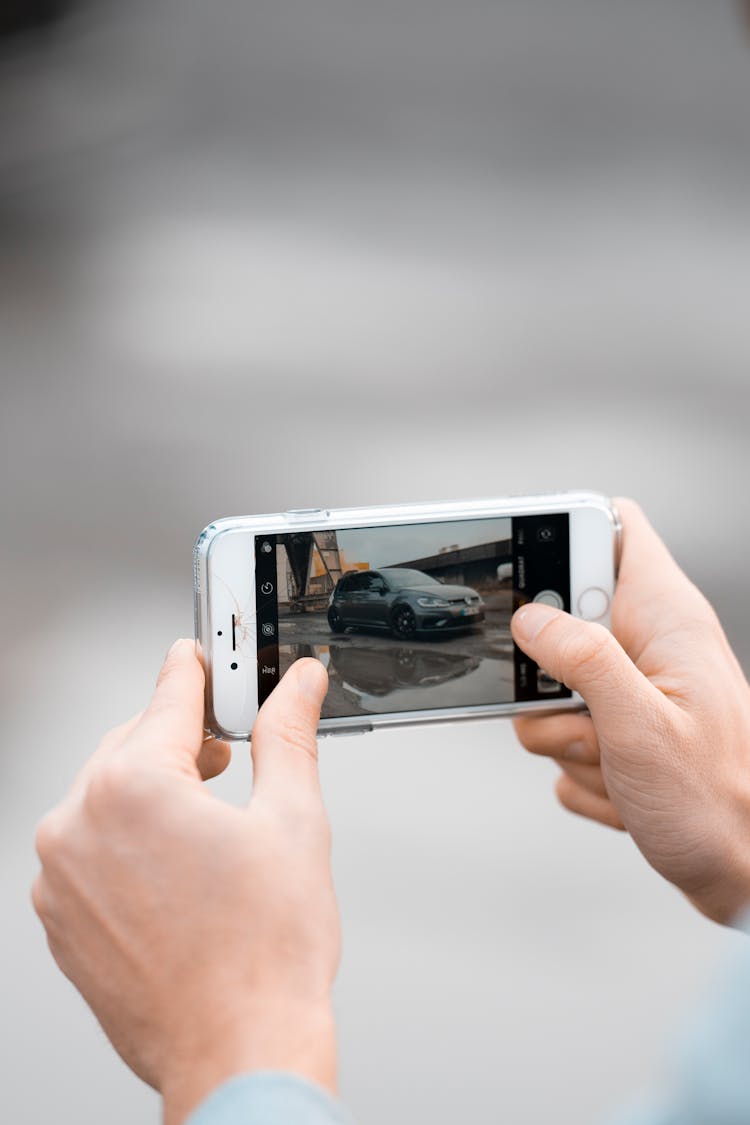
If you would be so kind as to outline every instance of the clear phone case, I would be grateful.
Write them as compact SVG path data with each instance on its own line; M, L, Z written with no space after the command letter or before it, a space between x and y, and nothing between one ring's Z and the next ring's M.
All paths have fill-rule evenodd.
M201 532L195 544L193 558L195 629L197 648L206 672L206 729L220 738L250 738L250 731L228 731L215 718L213 699L212 645L206 642L212 635L211 610L211 554L218 537L228 534L273 534L426 523L567 512L593 507L606 513L612 528L613 573L616 577L620 547L620 524L615 508L607 497L596 492L577 491L533 496L503 497L477 500L406 504L335 509L320 508L294 509L281 513L225 518L210 524ZM579 696L570 698L491 704L483 706L437 708L321 719L319 734L346 734L366 732L378 727L440 722L472 718L479 719L522 712L544 712L581 709L584 705Z

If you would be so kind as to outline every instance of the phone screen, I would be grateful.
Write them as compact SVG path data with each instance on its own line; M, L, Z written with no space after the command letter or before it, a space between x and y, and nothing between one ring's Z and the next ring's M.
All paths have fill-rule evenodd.
M550 678L514 645L510 631L510 616L524 603L535 600L570 610L569 514L549 514L260 535L255 537L255 562L258 662L258 700L261 705L293 661L306 656L317 657L327 668L330 682L321 717L332 718L486 705L570 697L571 691Z

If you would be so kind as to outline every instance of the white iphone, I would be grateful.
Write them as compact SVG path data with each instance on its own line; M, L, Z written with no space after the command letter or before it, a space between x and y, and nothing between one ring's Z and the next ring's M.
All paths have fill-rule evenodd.
M543 496L346 509L302 509L276 514L223 519L205 528L194 549L195 633L206 673L206 727L216 735L231 739L249 739L256 713L293 660L312 655L326 665L330 684L321 715L320 734L364 732L380 726L579 708L583 700L549 677L512 643L509 625L513 612L528 601L544 602L608 626L619 554L619 521L610 500L596 493L565 493Z

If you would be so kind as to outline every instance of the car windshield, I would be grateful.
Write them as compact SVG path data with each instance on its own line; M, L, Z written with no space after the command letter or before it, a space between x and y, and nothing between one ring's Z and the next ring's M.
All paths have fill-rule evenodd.
M427 585L441 585L436 579L420 571L404 568L386 568L381 571L383 577L394 585L400 587L421 587Z

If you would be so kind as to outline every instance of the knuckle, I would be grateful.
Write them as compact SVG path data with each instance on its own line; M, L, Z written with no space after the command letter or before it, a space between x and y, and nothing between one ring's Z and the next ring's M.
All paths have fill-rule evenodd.
M99 765L92 773L89 779L86 794L86 801L89 806L109 805L113 800L115 796L121 789L119 775L121 771L115 762L109 762Z
M47 916L47 899L44 888L44 880L40 873L33 882L31 892L31 900L35 912L43 923Z
M317 745L315 740L304 734L299 732L293 731L284 738L285 745L291 753L317 766Z
M124 739L128 733L132 723L132 719L116 725L115 725L104 734L99 743L98 749L106 752L113 748L118 746Z
M35 848L40 861L43 866L48 866L58 854L63 843L62 818L58 809L54 809L43 817L36 828L35 839Z
M165 689L166 675L157 683L157 691L149 703L146 714L149 719L168 717L175 712L175 701L171 692Z
M529 749L528 742L528 730L526 725L514 720L512 726L517 739L521 746L528 750Z
M284 725L280 733L282 742L289 750L306 755L314 761L317 761L317 741L308 724L289 715L285 720Z
M517 738L524 748L530 749L533 742L536 725L533 719L522 717L516 717L513 721L513 728Z
M631 497L618 496L614 499L614 503L620 515L626 514L638 516L644 516L643 510L639 502Z
M723 628L718 614L714 607L699 589L696 594L698 594L696 614L697 620L704 630L712 634L723 634Z
M533 727L526 729L523 733L518 736L521 746L528 752L532 754L539 754L548 755L553 754L557 748L550 743L549 739L544 736L542 732Z
M222 773L231 760L231 750L227 743L213 740L204 744L198 756L197 764L203 780L207 780Z
M583 629L570 630L561 640L559 651L563 668L572 670L577 675L589 673L591 677L606 673L611 665L610 655L612 650L613 638L610 632L602 625L592 624Z
M130 805L139 801L146 791L141 772L125 759L116 756L100 764L93 772L88 784L86 799L87 805L95 811L104 811L110 813L119 806Z
M70 980L75 984L73 971L69 963L69 953L64 942L63 943L59 940L59 935L52 930L47 929L47 942L50 953L61 972Z
M157 690L163 686L166 681L170 678L175 666L175 659L173 651L169 651L157 675L155 686Z
M573 797L576 787L568 775L562 772L556 781L555 790L556 796L559 802L568 810L574 811L573 801Z

